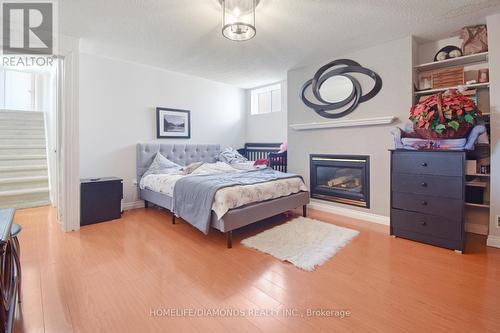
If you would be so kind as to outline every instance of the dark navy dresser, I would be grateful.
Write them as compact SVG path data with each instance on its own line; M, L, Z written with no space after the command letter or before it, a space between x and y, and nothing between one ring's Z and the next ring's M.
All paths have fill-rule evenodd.
M465 187L465 167L466 153L462 151L426 151L392 150L391 155L391 220L390 229L391 235L460 251L464 251L465 230L464 225Z

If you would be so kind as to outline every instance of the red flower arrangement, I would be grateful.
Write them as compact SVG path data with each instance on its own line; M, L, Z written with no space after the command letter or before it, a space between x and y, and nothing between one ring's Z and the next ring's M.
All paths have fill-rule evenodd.
M410 109L410 115L409 119L414 123L414 128L416 133L423 138L429 139L450 138L459 138L467 136L470 131L476 122L481 116L481 112L472 98L464 95L455 90L451 90L445 94L440 93L431 96Z

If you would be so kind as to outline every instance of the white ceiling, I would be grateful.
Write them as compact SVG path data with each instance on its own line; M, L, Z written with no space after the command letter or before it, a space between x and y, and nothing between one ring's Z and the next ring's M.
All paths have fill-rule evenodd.
M500 0L262 0L257 9L257 37L247 42L231 42L221 35L221 8L217 0L61 0L60 5L60 27L63 34L82 38L82 44L85 50L103 55L155 66L231 84L244 88L249 88L285 79L287 70L320 61L327 61L336 56L359 49L413 34L423 39L433 39L448 36L463 26L483 22L486 15L500 11Z

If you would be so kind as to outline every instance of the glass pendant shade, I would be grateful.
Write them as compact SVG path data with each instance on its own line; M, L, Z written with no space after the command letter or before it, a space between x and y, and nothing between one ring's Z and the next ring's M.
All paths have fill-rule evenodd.
M222 32L223 36L231 40L238 41L245 41L251 39L256 35L255 18L255 8L258 2L257 0L222 0L221 4L223 8L223 25Z

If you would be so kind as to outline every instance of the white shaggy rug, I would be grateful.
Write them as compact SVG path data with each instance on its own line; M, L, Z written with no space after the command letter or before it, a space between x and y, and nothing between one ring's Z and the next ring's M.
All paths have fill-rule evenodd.
M324 263L360 233L358 231L342 227L312 219L303 217L298 217L284 224L243 240L241 243L246 246L271 255L283 261L287 261L300 268L307 271L313 271L315 267Z

